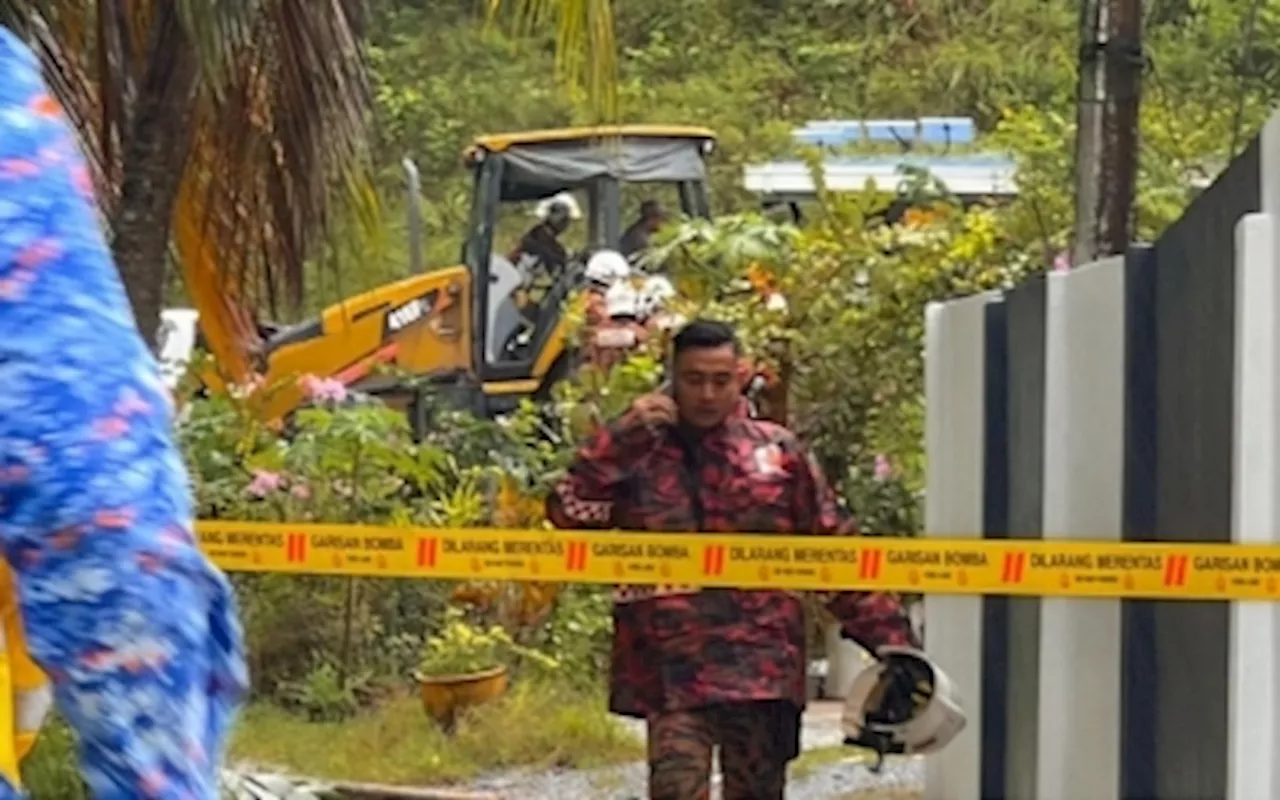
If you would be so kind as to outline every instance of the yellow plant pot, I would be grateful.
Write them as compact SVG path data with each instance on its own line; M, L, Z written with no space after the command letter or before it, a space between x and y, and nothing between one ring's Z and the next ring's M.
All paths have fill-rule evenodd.
M452 730L459 712L467 708L493 700L505 692L508 685L507 668L500 666L476 673L439 676L430 676L416 673L414 677L419 683L421 697L425 712L447 730Z

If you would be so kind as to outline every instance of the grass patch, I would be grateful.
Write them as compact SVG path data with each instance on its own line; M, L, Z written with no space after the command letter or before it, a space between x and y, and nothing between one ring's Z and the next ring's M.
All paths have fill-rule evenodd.
M231 760L313 777L398 784L434 784L464 781L486 771L516 767L549 768L589 768L644 758L643 744L607 712L603 697L542 684L516 684L503 698L474 710L459 721L455 735L445 736L426 715L415 697L394 698L376 710L342 722L312 723L267 704L246 709L231 742Z
M542 684L517 683L506 696L463 717L454 736L446 736L428 719L416 697L400 696L364 714L342 722L312 723L266 703L247 707L232 738L229 760L311 777L398 784L436 784L464 781L486 771L514 767L592 768L644 758L643 743L607 712L603 696ZM79 775L73 734L61 721L53 717L42 731L35 749L23 763L23 778L31 797L64 800L89 800Z
M40 733L35 747L21 765L21 769L24 785L32 798L55 798L59 800L88 800L90 795L80 776L75 736L62 720L54 716L47 721Z

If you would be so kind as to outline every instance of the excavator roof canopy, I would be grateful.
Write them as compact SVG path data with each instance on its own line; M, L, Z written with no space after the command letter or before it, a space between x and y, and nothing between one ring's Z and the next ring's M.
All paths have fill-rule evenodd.
M711 129L693 126L663 125L612 125L562 128L480 135L473 142L472 149L482 149L494 152L500 152L517 145L523 146L575 142L582 143L614 137L630 138L634 137L703 140L715 142L716 135Z
M489 154L501 154L503 161L501 184L501 201L508 202L534 200L588 185L596 179L610 177L627 183L704 181L706 177L705 157L714 148L715 134L710 129L687 126L621 125L571 128L488 135L477 138L466 154L467 162L474 166L484 162Z

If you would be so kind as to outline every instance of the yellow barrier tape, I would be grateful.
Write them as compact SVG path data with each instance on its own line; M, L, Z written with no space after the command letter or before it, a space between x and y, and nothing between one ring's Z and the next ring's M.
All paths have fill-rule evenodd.
M488 529L451 529L202 521L196 526L202 548L217 565L229 571L388 577L806 590L880 590L932 594L979 594L1197 600L1280 600L1280 547L1169 543L1103 543L1032 540L959 540L809 536L688 534Z

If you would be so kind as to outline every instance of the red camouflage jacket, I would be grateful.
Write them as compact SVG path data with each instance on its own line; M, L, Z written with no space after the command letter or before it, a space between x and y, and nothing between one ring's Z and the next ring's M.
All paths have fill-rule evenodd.
M788 429L737 413L719 428L704 434L695 446L684 446L674 429L651 430L619 422L601 429L581 448L577 459L547 499L548 518L559 528L664 531L843 534L855 532L853 522L843 515L817 464ZM804 613L797 595L780 591L703 590L689 588L619 587L615 596L610 708L616 713L638 717L725 702L785 699L802 708L807 700ZM846 592L826 594L829 609L842 621L845 633L870 650L885 644L915 644L910 623L897 599L885 594Z

